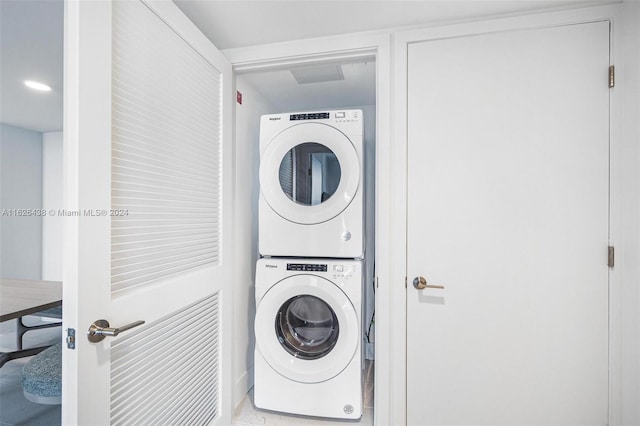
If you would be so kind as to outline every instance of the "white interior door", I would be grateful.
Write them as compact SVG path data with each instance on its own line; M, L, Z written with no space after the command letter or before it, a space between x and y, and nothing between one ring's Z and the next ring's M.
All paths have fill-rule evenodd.
M608 281L609 91L606 78L609 64L609 22L469 36L416 43L409 46L408 159L407 419L409 424L462 425L534 424L539 425L602 425L608 423ZM411 281L420 275L437 288L414 289Z
M76 330L75 347L63 350L63 424L217 424L230 422L229 365L227 315L230 298L229 214L231 192L231 65L171 2L124 1L110 2L66 2L65 7L65 207L70 213L65 226L64 328ZM102 318L116 328L142 320L144 324L92 344L86 335L91 323Z

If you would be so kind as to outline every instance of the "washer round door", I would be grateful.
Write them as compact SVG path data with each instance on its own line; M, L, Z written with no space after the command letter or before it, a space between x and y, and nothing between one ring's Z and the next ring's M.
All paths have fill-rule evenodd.
M260 164L260 185L263 196L268 204L278 215L292 222L302 224L315 224L325 222L335 217L347 208L354 198L359 188L361 167L357 152L351 140L343 133L331 126L319 123L304 123L292 126L282 131L271 139L262 154Z
M265 360L273 369L286 378L303 383L316 383L328 380L336 376L347 367L355 355L358 344L360 327L357 315L351 302L342 290L330 281L314 275L301 274L289 277L275 284L267 291L258 304L255 323L256 347Z

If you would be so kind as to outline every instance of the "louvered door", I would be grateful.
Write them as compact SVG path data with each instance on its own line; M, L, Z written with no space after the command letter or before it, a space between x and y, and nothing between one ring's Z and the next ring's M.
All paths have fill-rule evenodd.
M223 328L230 285L229 248L231 84L231 65L171 2L121 1L115 2L69 2L66 6L65 150L66 188L65 207L73 213L66 222L64 299L66 327L76 331L75 348L64 348L63 424L216 424L229 422L228 394L221 379L230 360L223 352L228 332ZM102 318L116 328L141 320L146 323L93 344L85 337L91 323Z

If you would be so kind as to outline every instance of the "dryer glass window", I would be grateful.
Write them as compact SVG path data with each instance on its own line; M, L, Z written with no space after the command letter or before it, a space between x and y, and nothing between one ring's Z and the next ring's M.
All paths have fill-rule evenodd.
M310 360L321 358L330 352L336 344L339 333L338 321L335 313L328 304L318 297L307 295L299 295L288 300L282 305L277 314L275 327L279 342L287 352L299 358Z
M311 206L320 204L330 198L336 191L341 179L341 168L337 157L334 152L322 144L310 142L306 142L298 145L288 151L281 161L279 172L279 177L281 188L290 199L299 204Z

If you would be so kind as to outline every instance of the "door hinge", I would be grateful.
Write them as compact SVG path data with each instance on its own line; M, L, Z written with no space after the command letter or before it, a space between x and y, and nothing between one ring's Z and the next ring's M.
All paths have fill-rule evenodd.
M609 268L613 268L614 267L615 259L615 251L613 246L609 246L608 249L608 266Z
M609 67L608 78L608 86L609 88L613 88L615 85L615 69L614 65L612 65Z
M72 328L68 328L67 330L67 334L66 341L68 350L69 349L75 349L76 335L76 330Z
M405 283L405 290L407 287L407 278L405 275L404 285Z

